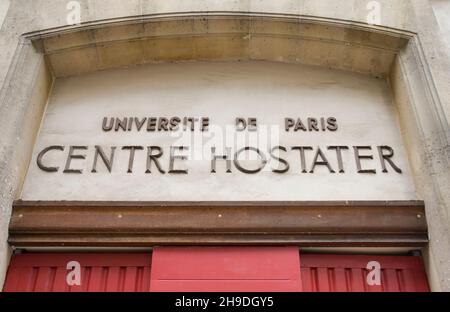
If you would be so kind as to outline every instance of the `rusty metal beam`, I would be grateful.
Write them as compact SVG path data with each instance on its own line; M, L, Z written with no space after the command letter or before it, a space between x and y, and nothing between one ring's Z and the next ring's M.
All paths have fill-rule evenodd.
M419 201L351 201L275 202L32 202L18 201L14 203L10 227L10 244L18 246L135 246L176 245L287 245L310 246L423 246L428 242L424 203Z

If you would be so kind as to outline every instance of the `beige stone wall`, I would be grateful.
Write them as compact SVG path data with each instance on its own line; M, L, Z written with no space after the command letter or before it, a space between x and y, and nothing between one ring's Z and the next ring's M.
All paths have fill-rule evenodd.
M450 1L448 0L432 0L431 2L433 10L439 25L439 28L444 39L447 45L447 47L450 51Z
M427 252L428 264L433 290L450 290L449 218L450 212L450 194L448 164L450 134L449 130L450 108L450 60L446 40L448 25L445 12L446 1L412 0L380 0L381 25L394 29L400 29L416 33L419 50L410 54L419 53L423 66L419 68L410 68L407 61L397 64L397 71L408 70L410 80L420 71L423 78L415 79L429 86L428 92L415 95L418 105L431 99L437 108L424 110L422 115L415 116L408 109L413 103L407 103L405 93L417 90L401 91L403 86L395 79L403 75L394 73L390 83L399 91L395 95L403 113L411 118L401 121L404 137L415 137L417 140L408 140L407 147L415 176L415 181L429 208L430 235L431 243ZM66 25L68 0L13 0L10 5L0 30L0 123L3 128L0 138L0 287L4 278L8 261L7 229L12 201L19 196L34 142L44 108L46 95L51 85L51 77L45 66L42 55L27 48L28 43L19 38L25 33ZM286 14L334 19L351 24L366 23L369 12L366 0L229 0L225 1L131 0L80 0L81 22L93 22L106 19L118 19L130 16L166 14L189 12L202 12L206 15L222 12L234 13L247 12ZM408 125L423 115L418 127L422 136L412 134L415 130ZM2 15L9 1L0 1L0 26ZM24 128L26 122L29 126Z
M2 27L3 23L4 20L7 14L10 4L10 0L4 0L0 2L0 28Z
M35 148L21 196L22 200L149 201L259 201L362 200L417 200L397 122L398 116L387 85L384 80L357 74L310 66L256 61L236 62L187 62L175 64L151 64L133 68L112 70L76 77L58 79L55 83ZM102 131L103 116L122 118L126 116L134 116L140 119L150 116L204 116L210 119L210 131L203 133L199 131L157 132L138 131L135 127L129 132ZM132 174L127 173L129 153L120 150L120 146L129 144L161 146L165 151L160 161L163 170L168 171L170 146L187 145L189 158L178 165L189 170L186 175L152 173L146 174L146 154L143 150L136 153ZM259 174L242 174L233 165L232 173L224 173L224 161L218 161L216 174L212 174L210 165L211 147L217 147L217 155L222 155L224 143L231 150L230 157L245 145L258 148L270 162ZM348 145L350 150L343 153L344 173L331 174L327 168L319 166L310 174L301 174L299 153L289 149L297 145L320 146L334 171L338 172L336 154L327 150L327 145ZM284 121L286 117L300 119L307 125L307 118L335 117L338 123L338 131L304 132L284 131ZM110 146L118 146L111 174L99 164L97 174L90 173L95 145L102 145L108 152ZM68 145L88 145L87 160L73 161L73 167L83 169L83 174L66 174L62 172ZM358 174L351 146L370 145L374 149L363 153L374 155L374 159L362 162L364 167L376 169L377 174ZM388 173L383 173L376 149L380 145L390 145L395 151L394 161L402 170L401 175L389 167ZM57 173L44 172L36 166L36 154L50 145L66 145L66 151L49 153L44 162L60 167ZM279 166L278 162L271 160L268 151L278 145L285 146L289 151L279 154L290 163L290 170L283 174L274 174L271 169ZM259 132L234 132L235 117L257 118ZM254 154L253 159L242 163L250 168L257 168L260 164ZM307 171L310 171L314 152L306 152Z
M324 0L229 0L224 1L216 0L199 1L193 0L180 1L173 0L79 0L81 11L81 22L86 22L130 16L187 12L252 12L298 14L309 16L318 16L366 23L368 13L367 6L368 0L342 0L338 1ZM0 84L2 86L18 42L17 39L19 35L28 32L66 25L68 11L66 6L69 0L14 0L0 34ZM386 26L402 29L416 30L411 13L410 0L380 0L382 11L381 23Z

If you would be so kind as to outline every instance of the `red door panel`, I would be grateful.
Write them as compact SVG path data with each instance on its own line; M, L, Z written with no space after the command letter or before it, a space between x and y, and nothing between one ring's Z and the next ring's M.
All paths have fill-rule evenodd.
M364 255L338 255L316 254L301 254L301 269L303 290L307 292L414 292L424 292L429 291L427 278L421 257L405 256L386 256ZM367 264L372 261L376 261L380 264L381 270L381 285L369 286L366 279L368 273Z
M297 247L263 247L259 248L239 247L229 247L207 248L195 247L193 248L158 248L153 250L153 266L151 284L151 291L159 292L163 291L178 292L188 291L211 292L229 292L256 291L266 292L277 291L292 292L301 291L300 270L300 259Z
M4 288L4 292L104 292L108 291L119 292L136 292L149 291L151 260L151 253L139 254L132 253L126 254L111 253L105 254L59 254L50 253L46 254L17 254L12 256ZM67 269L67 264L72 261L80 262L81 269L81 286L69 286L66 281L67 274L71 271Z

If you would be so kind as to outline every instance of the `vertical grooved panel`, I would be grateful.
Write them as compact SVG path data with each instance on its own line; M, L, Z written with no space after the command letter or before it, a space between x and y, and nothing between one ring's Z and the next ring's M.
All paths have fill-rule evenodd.
M335 292L336 290L336 282L334 276L334 270L330 268L328 268L327 273L328 277L329 289L330 292Z
M30 283L29 287L25 288L28 289L25 291L34 292L35 292L37 287L36 287L38 272L39 272L39 268L35 267L33 267L32 270Z
M57 267L52 291L57 292L67 292L69 289L69 287L66 281L67 273L67 269L64 267Z
M420 292L427 292L429 291L429 287L426 275L425 273L417 270L413 270L415 271L412 271L414 278L414 282L415 290L413 291Z
M81 254L19 254L13 255L8 271L4 288L4 292L86 292L123 291L127 292L142 291L149 291L150 280L151 253L143 254L132 253L126 254ZM66 265L72 261L80 262L81 269L81 286L74 285L69 286L66 280L72 269L68 270Z
M397 270L393 269L386 269L385 271L384 269L385 283L382 283L382 285L386 285L386 287L385 291L390 292L399 292L400 290L398 277L397 272Z
M126 268L124 267L120 267L119 270L119 275L118 290L119 292L123 292L124 290L125 276L126 272Z
M15 278L11 283L11 285L9 285L5 283L5 287L4 285L5 291L9 288L9 291L24 291L26 292L31 291L31 284L30 286L33 272L32 274L33 268L31 267L27 267L29 268L19 268L15 269L13 273Z
M142 287L141 291L144 292L149 292L150 290L150 286L151 268L149 267L145 267L143 271Z
M142 284L143 273L143 269L144 268L141 267L137 268L136 276L135 287L136 292L141 292L142 290L143 285Z
M55 282L57 267L51 267L50 270L51 270L50 273L49 283L47 291L49 292L53 292L54 286L55 286Z
M101 282L101 292L105 292L106 291L108 275L109 273L109 268L107 267L102 267Z
M128 268L124 268L124 272L125 272L124 276L124 280L123 291L128 292L136 292L136 291L137 269L135 267L132 267Z
M91 267L85 267L84 270L84 280L82 280L81 284L82 288L81 289L85 292L89 291L91 282Z
M88 292L103 291L102 289L103 279L103 267L92 267L90 271L89 277L89 281L87 286L87 290Z
M303 283L304 286L303 291L308 292L313 292L314 290L314 285L312 276L313 274L312 270L307 269L305 268L301 268L301 276Z
M344 269L345 274L345 278L346 286L347 291L351 292L353 291L352 282L353 282L351 273L351 269L345 268L347 269Z
M34 292L43 292L47 291L49 275L50 269L49 271L49 268L42 267L44 268L36 268L37 272L36 277L33 284L34 284L33 289Z
M405 284L403 276L403 274L402 270L397 269L396 272L397 278L399 282L399 288L400 292L405 292Z
M346 270L342 268L337 268L339 269L331 270L334 274L333 275L333 282L334 284L333 291L338 292L348 292L346 274Z
M323 292L329 292L330 290L330 283L328 273L328 268L317 268L317 279L318 291Z
M405 271L407 272L403 272L403 276L405 281L405 285L406 291L412 292L416 291L415 281L414 277L414 273L410 271Z
M400 292L423 291L429 291L428 283L421 257L404 256L351 255L308 254L301 254L300 257L303 290L310 292L326 292L330 291L341 292ZM381 285L368 285L367 278L369 272L366 267L370 261L378 261L381 267Z
M119 267L111 267L110 269L109 267L109 272L107 282L107 286L106 291L109 292L115 292L119 291Z
M319 291L319 287L318 283L319 283L318 279L318 275L317 268L312 268L311 270L311 274L312 288L311 286L312 291L318 292Z

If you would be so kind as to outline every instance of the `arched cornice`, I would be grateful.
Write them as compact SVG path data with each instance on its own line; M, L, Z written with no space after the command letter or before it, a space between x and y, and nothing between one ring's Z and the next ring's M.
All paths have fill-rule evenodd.
M24 39L32 41L39 50L46 55L50 67L55 77L63 77L119 67L151 63L202 60L225 61L262 60L313 65L368 74L378 77L387 77L396 56L414 34L401 30L341 20L287 14L239 13L233 12L192 13L150 15L98 21L81 25L56 28L25 34Z

